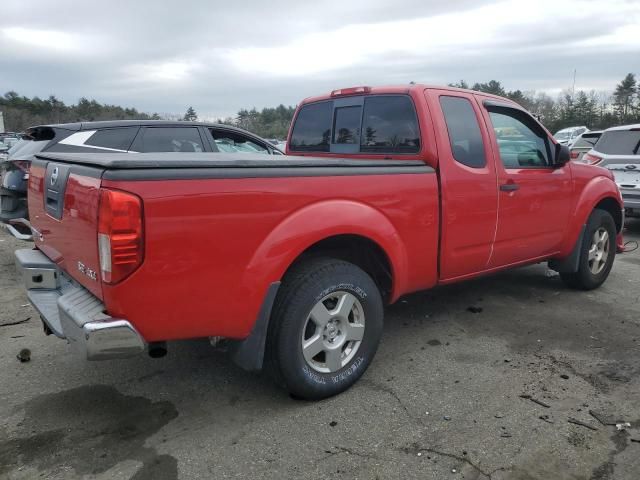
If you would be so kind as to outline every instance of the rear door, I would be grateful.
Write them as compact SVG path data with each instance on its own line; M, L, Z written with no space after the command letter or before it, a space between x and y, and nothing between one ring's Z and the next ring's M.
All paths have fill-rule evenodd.
M440 276L442 281L480 272L488 268L496 227L498 207L498 197L495 164L489 134L483 123L481 110L471 94L455 91L429 89L425 91L434 124L438 149L442 210Z
M558 168L552 165L552 143L543 127L525 111L502 102L478 99L482 101L484 118L493 132L494 155L498 173L499 202L497 230L490 267L500 267L549 255L559 251L573 205L573 194L570 164Z

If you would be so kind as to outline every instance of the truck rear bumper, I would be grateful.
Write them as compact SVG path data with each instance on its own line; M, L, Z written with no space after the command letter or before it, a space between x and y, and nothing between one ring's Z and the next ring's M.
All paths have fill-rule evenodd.
M145 348L145 341L128 320L113 318L104 313L104 306L100 300L61 272L54 263L38 250L20 249L15 252L16 266L28 291L28 297L49 329L58 337L67 339L74 349L89 360L98 360L128 357L142 353Z

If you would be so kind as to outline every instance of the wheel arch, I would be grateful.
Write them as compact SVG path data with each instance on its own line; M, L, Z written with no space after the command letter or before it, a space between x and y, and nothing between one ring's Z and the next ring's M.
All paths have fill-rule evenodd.
M604 210L611 214L614 220L616 227L616 232L619 233L623 230L623 224L624 220L621 206L615 198L608 196L599 201L595 206L594 209L599 209Z
M613 216L616 226L617 233L621 233L623 226L623 206L620 194L614 181L605 176L597 176L591 180L585 185L576 202L572 217L571 217L564 244L559 257L562 258L570 254L579 238L581 232L589 217L594 210L599 208L608 212Z
M352 263L362 269L373 279L385 301L389 299L393 290L393 268L388 255L380 245L366 236L351 234L341 234L328 237L315 243L300 253L287 269L283 276L286 280L287 274L299 264L312 258L325 256L342 260Z
M291 267L309 256L328 255L355 263L372 276L378 285L388 290L387 299L394 301L405 288L408 268L406 249L403 241L393 223L380 211L370 205L349 200L332 200L312 204L294 212L288 216L276 226L256 250L245 271L244 284L258 286L263 290L272 282L282 280Z

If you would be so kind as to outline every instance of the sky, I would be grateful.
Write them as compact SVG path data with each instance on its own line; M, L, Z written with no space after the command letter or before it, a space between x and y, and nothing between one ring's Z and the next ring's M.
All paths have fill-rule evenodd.
M52 94L70 104L82 96L151 113L183 113L191 104L203 120L233 115L241 108L294 105L306 97L349 86L421 83L442 85L463 79L470 83L500 80L506 89L536 90L554 94L571 87L576 69L576 89L611 90L629 71L640 75L640 0L508 0L504 1L430 0L321 0L238 0L234 2L210 0L134 0L85 1L2 0L0 11L0 94L13 89L21 95L47 97Z

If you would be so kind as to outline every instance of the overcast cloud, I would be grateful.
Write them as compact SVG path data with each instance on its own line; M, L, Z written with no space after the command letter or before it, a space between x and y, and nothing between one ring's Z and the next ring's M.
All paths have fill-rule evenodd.
M577 89L611 90L628 72L640 73L640 0L577 1L573 0L463 1L410 0L351 2L343 0L199 1L165 2L160 0L58 1L3 0L0 19L0 94L12 89L26 96L54 94L70 104L83 96L103 102L135 107L145 112L182 113L191 104L202 117L232 116L239 108L297 104L300 99L336 88L354 85L404 84L413 81L441 85L463 79L471 82L499 79L507 89L542 90L552 93L571 87L574 67L577 71Z

